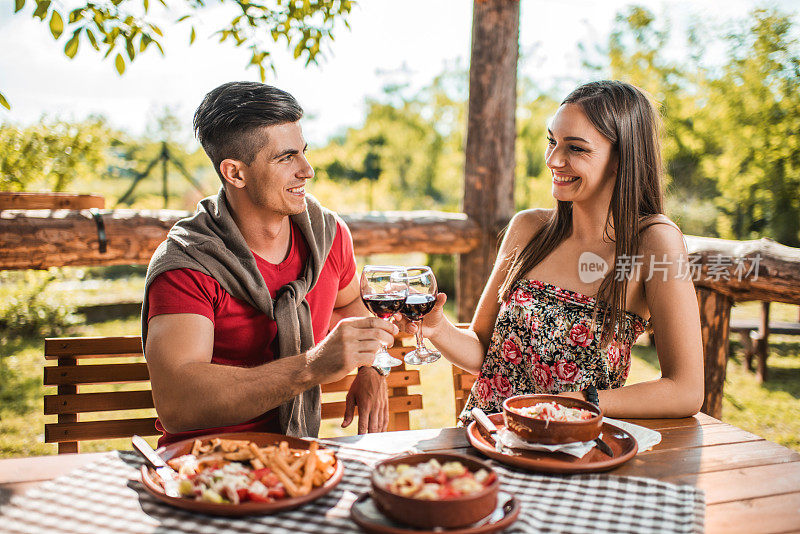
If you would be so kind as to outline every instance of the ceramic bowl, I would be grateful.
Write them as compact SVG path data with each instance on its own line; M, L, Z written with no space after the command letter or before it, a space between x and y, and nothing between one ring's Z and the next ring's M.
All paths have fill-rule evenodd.
M602 412L597 406L583 400L553 395L532 394L510 397L503 402L503 413L506 427L523 439L534 443L551 444L590 441L598 437L601 431L603 417ZM518 410L540 403L549 403L554 401L566 407L585 409L595 415L590 419L584 421L570 422L546 421L521 414Z
M379 510L390 519L418 528L456 528L470 525L484 518L494 511L497 505L497 495L499 487L499 480L493 469L487 464L479 460L464 455L443 453L423 453L391 458L377 463L371 479L373 499ZM376 475L380 466L406 464L413 466L430 461L435 458L441 465L447 462L458 461L473 473L481 469L488 471L493 477L493 482L477 493L465 496L436 500L428 500L402 496L391 492L378 481Z

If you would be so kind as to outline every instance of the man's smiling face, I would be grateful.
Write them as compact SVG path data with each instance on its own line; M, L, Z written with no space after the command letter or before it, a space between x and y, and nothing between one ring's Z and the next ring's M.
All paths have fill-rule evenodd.
M263 127L262 133L267 139L266 145L258 152L250 165L245 165L241 172L246 182L245 190L252 203L256 206L273 214L287 216L301 213L306 209L305 198L305 189L306 181L314 177L314 171L306 158L305 152L307 147L299 122Z

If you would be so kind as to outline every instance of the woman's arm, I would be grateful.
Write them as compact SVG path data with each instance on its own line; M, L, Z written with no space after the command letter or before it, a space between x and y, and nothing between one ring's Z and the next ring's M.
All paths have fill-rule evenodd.
M498 301L498 292L516 256L525 246L547 218L548 210L528 210L518 213L512 218L502 242L490 277L483 291L469 329L458 328L445 318L441 309L446 299L442 294L437 300L436 309L424 320L424 333L449 361L467 371L475 374L479 373L489 345L500 305Z
M666 224L656 224L643 231L641 249L644 256L641 276L644 280L645 298L649 309L656 342L656 349L662 376L655 380L599 392L600 405L606 415L613 417L650 418L688 417L698 412L703 402L704 390L704 376L701 332L698 305L691 277L687 268L688 257L682 235L678 229ZM583 397L578 393L569 396Z

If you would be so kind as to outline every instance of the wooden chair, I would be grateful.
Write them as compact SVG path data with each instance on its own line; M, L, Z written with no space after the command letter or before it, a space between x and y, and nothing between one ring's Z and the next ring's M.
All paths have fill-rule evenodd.
M466 403L472 387L477 379L477 375L474 375L454 365L453 364L452 369L454 396L456 422L458 422L458 418ZM469 323L458 323L457 326L465 329L469 327Z
M140 336L49 338L45 340L44 358L56 364L44 367L44 386L56 386L56 394L44 395L44 415L57 415L57 423L45 424L45 443L58 443L58 453L78 453L80 441L130 437L134 434L150 436L159 434L155 428L155 414L147 367L144 361ZM422 409L422 395L408 393L408 386L420 384L419 370L406 370L404 366L397 366L386 379L389 391L390 430L409 430L409 411ZM345 401L326 402L323 398L322 419L343 418ZM323 394L347 391L355 376L351 375L336 382L323 385ZM405 339L398 339L389 352L400 358L411 349ZM126 410L146 410L132 417L115 418L104 412L118 412ZM80 414L92 415L92 420L79 421ZM115 384L127 384L123 392ZM139 386L134 390L127 389Z

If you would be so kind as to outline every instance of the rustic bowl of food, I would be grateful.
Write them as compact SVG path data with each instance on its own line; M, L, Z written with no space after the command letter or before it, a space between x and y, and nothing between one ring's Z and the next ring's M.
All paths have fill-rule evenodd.
M601 431L603 417L600 408L586 401L553 395L532 394L510 397L503 402L503 411L506 428L525 440L533 443L550 444L591 441L598 437Z
M371 478L373 499L379 510L390 519L419 528L451 528L464 527L480 520L492 513L496 509L499 483L496 473L485 462L462 455L442 453L427 453L395 457L379 462L375 467Z

